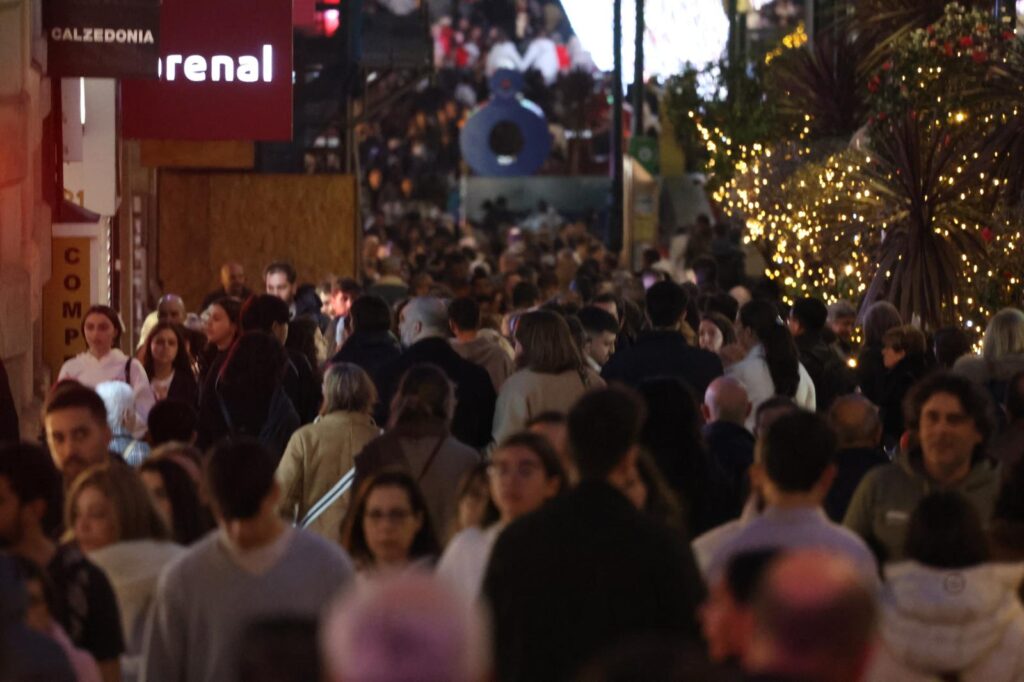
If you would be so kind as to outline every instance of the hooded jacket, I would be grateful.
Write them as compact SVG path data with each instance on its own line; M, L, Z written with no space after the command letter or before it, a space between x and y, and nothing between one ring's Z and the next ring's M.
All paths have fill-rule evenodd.
M898 561L903 557L903 548L910 516L916 506L926 495L942 488L924 472L921 450L915 449L899 458L898 462L874 468L867 473L854 494L843 521L844 525L860 535L880 556L880 562ZM987 459L978 458L965 478L950 489L963 495L974 504L986 527L991 519L1000 484L1000 466Z
M1024 679L1024 610L1015 593L1024 575L1024 564L986 564L966 569L936 569L914 562L904 562L886 567L887 580L882 597L881 642L867 678L868 682L898 681L903 682L937 681L943 676L956 675L960 682L1014 682Z

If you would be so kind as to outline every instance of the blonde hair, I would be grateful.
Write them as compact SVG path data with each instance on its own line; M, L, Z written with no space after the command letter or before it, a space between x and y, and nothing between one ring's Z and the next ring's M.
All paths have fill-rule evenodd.
M337 411L369 413L379 397L375 385L369 376L361 367L350 363L341 362L330 365L325 374L323 382L324 403L321 412L321 416Z
M114 511L117 529L117 541L148 539L166 540L170 538L170 534L164 522L154 507L148 492L137 474L124 463L110 462L88 468L76 478L68 494L65 506L65 526L70 532L77 519L77 500L87 488L96 488L108 498Z
M982 347L982 354L985 359L991 361L996 361L1007 355L1019 353L1024 353L1024 312L1014 308L1004 308L994 315L987 326L984 336Z

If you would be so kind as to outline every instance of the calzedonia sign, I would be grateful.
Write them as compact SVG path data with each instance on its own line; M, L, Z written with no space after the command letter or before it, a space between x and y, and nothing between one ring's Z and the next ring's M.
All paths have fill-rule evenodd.
M97 77L116 78L133 77L156 78L159 53L160 23L160 0L46 0L43 5L43 19L48 42L47 70L49 75L57 77Z
M158 76L157 80L125 80L122 84L122 133L126 138L197 140L292 140L292 45L291 0L162 0L160 54L154 65Z

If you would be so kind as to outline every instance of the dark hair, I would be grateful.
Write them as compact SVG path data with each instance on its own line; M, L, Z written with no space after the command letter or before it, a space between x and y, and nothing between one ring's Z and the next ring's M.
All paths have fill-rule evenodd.
M539 424L553 424L566 425L568 420L564 413L552 410L548 410L540 413L528 420L525 426L529 428Z
M897 352L903 351L908 355L923 355L926 350L927 343L924 334L916 327L912 325L902 325L888 330L882 337L883 347L888 347Z
M50 391L44 403L42 414L44 418L52 413L66 409L81 408L86 409L94 420L106 426L107 422L107 413L105 405L101 397L92 389L74 380L63 380L55 385Z
M606 477L623 459L633 446L637 445L646 418L643 400L632 390L622 387L612 387L589 392L581 397L568 414L568 430L570 449L582 478L600 479Z
M440 420L449 425L453 416L455 402L453 385L443 370L432 364L423 363L414 365L407 370L402 377L391 403L391 426L422 420Z
M97 314L101 315L107 318L111 323L116 332L113 340L112 347L115 348L119 346L124 331L124 327L118 312L111 307L106 305L95 304L90 306L82 317L82 321L80 327L83 339L85 338L85 324L87 319L90 315Z
M1007 384L1005 398L1005 408L1009 420L1014 421L1024 417L1024 370L1016 372Z
M770 480L783 492L809 492L836 458L836 437L825 418L815 413L799 410L781 416L774 421L762 436L759 457Z
M688 299L683 289L678 284L668 281L663 281L654 284L646 292L646 303L647 313L653 327L658 328L666 328L675 326L686 311Z
M520 318L515 330L515 337L524 350L519 365L540 373L557 374L571 370L579 371L583 363L567 322L557 313L547 310L538 310L523 314Z
M166 330L170 330L174 333L178 346L178 351L173 361L172 366L175 372L192 375L192 362L185 336L185 331L180 325L166 321L157 323L150 332L145 341L143 348L142 364L148 376L151 380L155 368L151 350L151 345L157 334Z
M764 348L765 358L774 387L774 394L792 397L796 394L800 380L798 351L791 335L779 316L778 312L774 305L768 302L756 300L749 302L742 306L739 312L739 320L743 326L751 329Z
M970 341L965 331L958 327L945 327L934 331L932 343L936 360L939 366L946 369L950 369L958 358L969 353L971 348Z
M301 315L291 320L285 345L286 350L301 355L308 363L314 378L319 382L320 375L319 370L320 364L318 353L316 336L319 329L316 319L308 315Z
M461 297L455 299L449 304L448 311L449 320L460 330L467 331L477 330L480 326L480 306L472 297Z
M899 312L894 305L886 301L877 301L868 307L864 317L863 328L865 340L865 346L881 346L882 338L886 331L903 323Z
M195 408L187 403L179 400L167 399L156 403L150 411L147 420L150 444L154 447L172 441L189 442L198 426L198 416Z
M905 421L908 429L915 431L919 430L921 413L925 403L938 393L946 393L958 399L962 408L974 422L975 427L982 436L982 440L976 447L973 459L977 460L983 457L995 426L992 401L987 391L968 379L950 372L938 371L927 375L915 384L908 392L903 404Z
M526 448L535 454L541 463L547 478L556 478L560 481L557 496L567 491L569 486L568 476L556 451L547 438L541 435L527 431L522 431L509 436L496 447L494 452L507 448L518 447Z
M231 415L237 432L252 435L259 434L266 419L274 392L279 388L286 362L285 351L275 338L261 331L251 331L243 334L233 346L220 371L216 389Z
M274 322L280 325L289 323L290 315L289 306L281 299L275 296L267 294L256 294L247 299L241 309L241 324L243 332L256 331L271 333Z
M702 315L701 320L710 322L716 326L721 332L723 339L723 346L736 343L737 339L733 323L723 315L717 312L707 312Z
M923 498L911 514L904 546L904 553L906 557L930 567L945 569L960 569L982 564L990 559L991 554L979 512L969 500L955 491L936 491Z
M1018 460L1008 468L1004 475L1000 490L997 497L993 518L997 520L1008 521L1016 523L1024 521L1024 458Z
M350 311L350 315L353 331L366 333L371 332L382 332L389 331L392 326L392 317L390 308L384 299L376 295L369 294L361 296L353 302Z
M540 292L536 285L527 281L521 281L514 286L512 292L511 301L513 309L520 309L533 307L537 304L540 298Z
M700 308L706 314L716 313L721 315L732 324L732 321L735 320L739 309L739 303L734 297L727 293L723 292L715 292L717 293L703 294L700 300L701 305Z
M590 334L610 333L617 334L619 330L618 320L612 314L601 308L593 306L588 306L581 309L577 316L586 332Z
M824 327L828 318L828 309L824 302L819 299L811 297L808 297L797 300L793 305L790 312L791 317L798 321L803 328L809 332L820 332Z
M773 562L782 551L777 548L743 552L736 555L728 562L725 572L725 578L728 589L737 605L752 605L762 579Z
M355 279L348 277L341 277L331 281L331 290L335 289L349 295L357 297L361 294L363 290L359 283Z
M224 311L231 322L241 327L240 321L242 304L237 298L225 296L218 298L210 303L208 307L215 305L219 307Z
M717 261L710 256L699 256L692 261L691 268L694 272L698 285L702 288L710 288L714 289L718 287L719 269Z
M280 261L276 261L268 265L264 271L264 280L269 274L280 273L285 274L287 281L291 284L295 284L297 277L296 269L289 263Z
M646 499L642 511L649 517L657 521L664 526L680 533L687 531L687 525L681 501L678 495L666 479L659 466L651 455L645 451L640 451L637 461L637 473L646 488Z
M225 439L212 448L205 464L205 478L208 491L219 514L225 521L251 519L258 515L263 501L271 491L277 466L277 458L255 438L239 437Z
M172 527L174 541L183 545L189 545L203 536L213 526L212 521L200 501L196 483L182 466L169 457L151 457L141 464L140 471L155 473L160 476L171 507Z
M421 516L422 524L413 541L409 551L410 559L436 556L441 549L435 533L425 498L412 476L403 470L391 469L369 476L356 492L352 506L342 525L342 544L356 562L365 565L372 565L374 561L367 543L363 527L363 522L369 497L375 488L386 487L395 487L403 489L408 497L413 513Z
M49 453L40 446L26 442L18 442L0 446L0 477L7 479L8 485L17 497L20 507L41 499L46 503L46 510L40 523L45 534L50 535L58 529L61 524L62 514L62 478Z

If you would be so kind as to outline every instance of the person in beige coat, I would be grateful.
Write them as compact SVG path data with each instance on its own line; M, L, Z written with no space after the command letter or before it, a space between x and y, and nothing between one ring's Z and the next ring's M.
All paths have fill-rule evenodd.
M290 520L301 521L312 507L354 466L354 457L381 432L370 415L377 398L377 392L371 379L363 369L350 363L336 363L328 368L323 381L324 402L320 417L313 423L300 428L290 439L276 473L281 490L280 511ZM345 515L351 498L351 490L326 509L308 528L334 542L339 542L341 522Z

